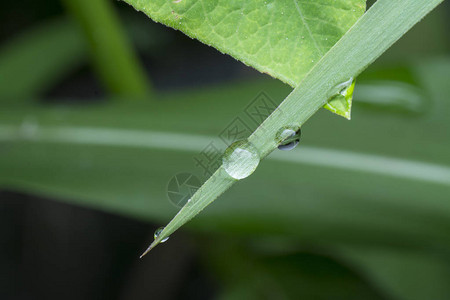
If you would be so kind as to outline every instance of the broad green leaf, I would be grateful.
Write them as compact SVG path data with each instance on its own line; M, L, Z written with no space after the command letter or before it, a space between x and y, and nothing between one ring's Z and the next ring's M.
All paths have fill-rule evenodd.
M365 12L365 0L322 0L318 1L304 0L258 0L254 1L226 0L178 0L174 1L160 0L124 0L139 10L145 13L154 20L179 30L190 36L233 56L237 59L294 87L298 85L307 73L356 21ZM335 113L346 116L350 114L351 102L340 99L324 107Z

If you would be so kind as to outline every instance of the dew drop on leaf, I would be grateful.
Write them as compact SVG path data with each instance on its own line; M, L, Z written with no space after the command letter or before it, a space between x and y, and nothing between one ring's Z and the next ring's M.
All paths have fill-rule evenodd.
M250 143L246 140L242 140L234 143L228 147L225 151L223 158L223 165L224 169L228 175L235 179L242 179L247 177L253 173L257 167L260 161L260 157L256 148Z
M336 96L341 95L345 97L351 97L353 93L354 79L352 76L351 78L333 87L330 93L330 98Z
M293 149L299 144L301 136L301 129L297 127L293 126L287 126L282 128L277 132L276 137L276 142L279 144L278 147L279 150L288 151Z
M332 111L340 115L350 119L350 113L353 94L355 83L354 77L350 79L337 85L330 90L328 95L327 108Z
M165 227L161 227L157 229L156 230L154 233L154 239L157 239L159 235L160 235L164 228ZM170 237L168 237L167 237L163 239L159 242L162 243L166 242L169 238Z

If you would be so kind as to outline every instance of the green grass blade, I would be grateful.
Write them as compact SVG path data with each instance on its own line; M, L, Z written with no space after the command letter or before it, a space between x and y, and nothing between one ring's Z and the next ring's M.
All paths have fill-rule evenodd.
M275 137L279 129L285 126L301 126L333 95L339 92L336 88L339 84L355 77L360 73L414 25L444 0L379 0L371 8L318 63L307 75L301 83L257 129L249 138L249 142L255 146L262 159L278 147ZM227 189L231 186L230 182L223 183L227 175L221 166L205 183L156 238L144 254L154 247L201 211Z

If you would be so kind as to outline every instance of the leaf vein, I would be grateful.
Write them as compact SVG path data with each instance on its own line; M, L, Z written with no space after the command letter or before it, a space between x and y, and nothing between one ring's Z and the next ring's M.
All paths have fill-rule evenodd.
M323 52L319 47L306 21L296 0L293 0L294 3L297 11L301 19L301 20L305 26L305 27L313 42L316 49L317 49L321 56L323 56Z

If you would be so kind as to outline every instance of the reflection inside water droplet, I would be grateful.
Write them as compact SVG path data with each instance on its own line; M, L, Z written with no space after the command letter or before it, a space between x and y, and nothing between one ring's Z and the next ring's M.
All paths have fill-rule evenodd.
M353 77L351 77L351 78L337 85L331 89L330 96L329 98L333 98L333 97L341 95L345 97L352 96L353 92L353 89L355 81Z
M252 174L257 167L259 163L260 159L257 149L250 143L246 140L242 140L234 143L226 149L223 158L223 166L228 175L235 179L242 179L247 177Z
M157 239L158 237L164 229L164 227L161 227L157 229L156 230L154 233L154 239ZM166 242L166 241L170 238L168 237L167 237L163 239L159 242L162 243Z
M345 98L352 97L354 89L355 80L352 78L350 78L350 79L342 84L341 85L342 89L340 90L339 94L345 97Z
M299 127L291 126L288 126L281 128L276 135L276 142L279 144L278 147L279 150L288 151L294 149L299 143L301 136L301 130Z

